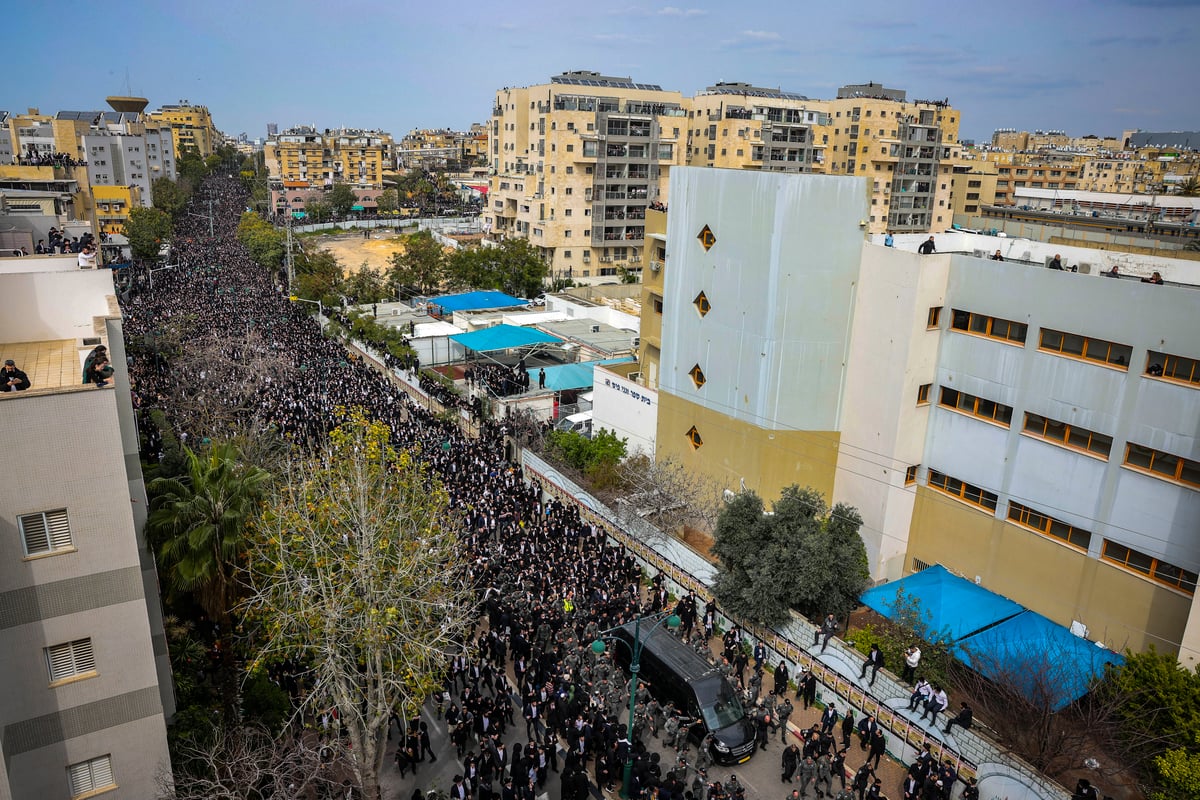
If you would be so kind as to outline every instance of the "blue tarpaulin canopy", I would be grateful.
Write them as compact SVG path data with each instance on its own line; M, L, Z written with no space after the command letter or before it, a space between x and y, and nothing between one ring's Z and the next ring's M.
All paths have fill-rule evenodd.
M948 635L956 641L1020 613L1024 610L1021 605L953 574L940 565L935 565L905 578L875 587L863 593L860 601L885 617L891 618L898 591L902 590L908 598L917 601L932 633Z
M1040 702L1043 698L1049 701L1053 710L1057 711L1087 693L1094 678L1102 677L1107 664L1124 664L1123 656L1073 634L1070 630L1034 612L1027 610L1020 614L959 642L956 654L962 661L989 679L1000 680L1020 688L1025 696Z
M446 295L428 298L428 302L448 312L505 308L525 305L528 301L497 291L475 291L464 293Z
M599 365L632 362L632 357L576 363L545 367L546 381L546 388L555 391L559 391L591 387L594 383L594 366ZM536 386L538 382L538 368L526 370L529 374L531 386Z
M449 339L475 352L489 352L503 350L537 344L558 343L563 340L541 331L531 328L502 324L477 331L449 336Z
M1025 695L1033 697L1035 684L1045 678L1044 687L1051 696L1048 700L1056 711L1086 694L1094 677L1102 675L1105 664L1124 662L1121 656L1074 634L1069 630L1003 596L987 590L936 565L901 579L872 588L860 596L863 603L885 617L893 618L898 593L903 591L906 598L916 602L932 634L949 636L955 643L955 655L964 663L991 680L1003 679L1027 690Z

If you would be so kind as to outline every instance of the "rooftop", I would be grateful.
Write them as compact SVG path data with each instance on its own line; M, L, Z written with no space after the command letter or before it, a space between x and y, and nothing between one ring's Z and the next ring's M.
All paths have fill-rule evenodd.
M10 343L0 343L0 359L12 359L17 367L26 373L31 383L31 389L23 393L10 393L0 394L1 399L34 392L70 387L81 388L82 360L76 340L72 339ZM83 350L84 357L88 350Z

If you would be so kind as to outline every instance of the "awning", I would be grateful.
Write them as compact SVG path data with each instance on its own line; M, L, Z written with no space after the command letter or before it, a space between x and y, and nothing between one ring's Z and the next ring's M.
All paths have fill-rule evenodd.
M623 358L558 365L544 368L546 376L545 388L556 391L586 388L594 386L594 367L599 365L630 362L634 360L630 357ZM531 387L537 385L539 380L538 369L528 369Z
M1020 688L1024 695L1039 701L1044 698L1049 700L1053 711L1060 710L1088 692L1094 679L1102 677L1107 665L1125 663L1122 656L1072 633L1066 628L1034 612L1027 611L959 642L956 654L960 660L987 678Z
M351 207L351 211L361 211L365 210L363 205L355 205Z
M990 626L1021 613L1024 609L1020 604L952 574L939 564L911 575L870 589L861 595L861 602L887 618L891 618L898 593L903 591L906 598L917 601L932 635L946 634L955 642Z
M502 324L477 331L450 336L449 339L475 352L490 352L538 344L559 343L563 340L535 329L512 326Z
M506 308L526 305L527 301L498 291L477 291L464 293L446 295L429 298L428 302L432 305L441 307L444 311L456 311L483 310L499 308Z

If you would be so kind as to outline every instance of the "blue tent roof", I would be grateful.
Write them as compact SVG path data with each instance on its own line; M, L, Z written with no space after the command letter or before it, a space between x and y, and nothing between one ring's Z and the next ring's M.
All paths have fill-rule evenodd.
M1093 679L1102 676L1106 665L1125 663L1122 656L1075 635L1066 628L1034 612L1027 611L959 642L956 655L979 673L993 680L1001 679L1022 689L1024 695L1038 702L1048 701L1055 712L1087 693Z
M594 385L594 366L599 365L630 362L634 360L630 356L621 358L568 364L549 367L545 367L547 389L558 391L590 387ZM537 385L538 379L538 368L526 370L529 374L531 385Z
M891 618L898 591L902 590L908 598L918 601L931 632L935 634L946 634L956 641L1023 612L1023 607L1015 602L952 574L939 564L904 578L875 587L863 593L860 601L885 617Z
M526 305L527 301L498 291L475 291L465 293L445 295L429 298L428 302L450 312L514 307Z
M562 342L559 338L532 328L503 324L471 332L453 335L448 338L469 349L478 352L489 352L537 344Z

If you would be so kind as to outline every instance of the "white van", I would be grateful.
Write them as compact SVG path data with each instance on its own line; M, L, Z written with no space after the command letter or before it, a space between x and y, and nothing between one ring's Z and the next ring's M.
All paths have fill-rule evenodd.
M588 438L592 437L592 430L593 414L591 410L568 415L562 418L556 423L555 428L560 431L569 431L578 433Z

